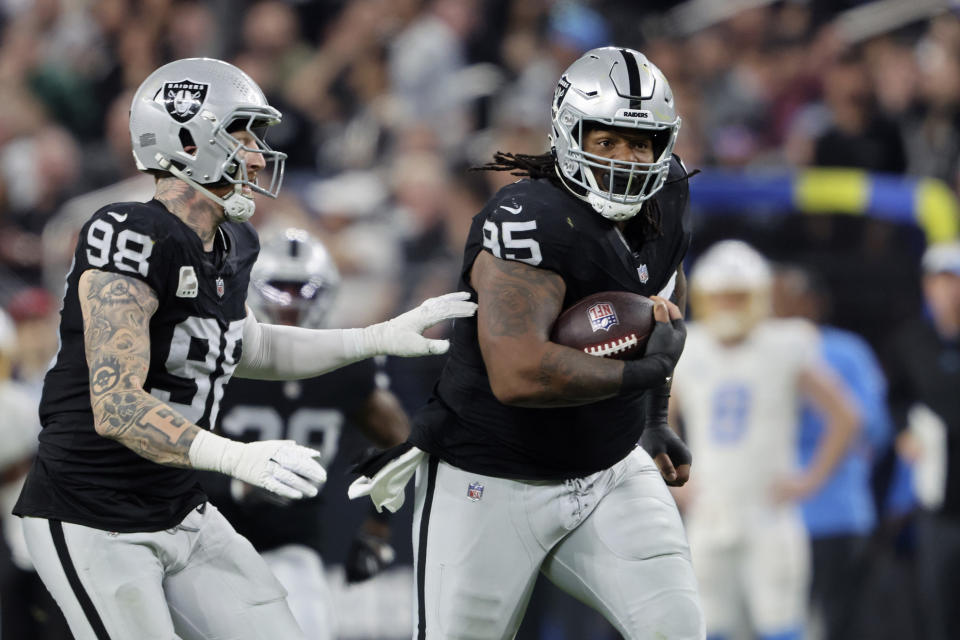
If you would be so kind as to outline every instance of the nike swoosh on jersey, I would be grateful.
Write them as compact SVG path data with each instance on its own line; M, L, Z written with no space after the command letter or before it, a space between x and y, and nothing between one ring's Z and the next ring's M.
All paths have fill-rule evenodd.
M507 211L512 214L517 215L522 211L523 207L522 205L515 207L509 207L505 205L500 205L500 209L501 208Z
M119 222L123 222L127 219L128 213L121 214L116 213L111 211L106 213Z

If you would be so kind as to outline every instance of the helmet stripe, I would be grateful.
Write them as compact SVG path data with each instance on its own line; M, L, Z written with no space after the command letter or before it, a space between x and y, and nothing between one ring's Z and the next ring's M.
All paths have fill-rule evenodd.
M639 69L637 62L632 53L625 49L619 49L625 61L628 75L630 90L630 109L641 109L641 99L638 97L643 95Z

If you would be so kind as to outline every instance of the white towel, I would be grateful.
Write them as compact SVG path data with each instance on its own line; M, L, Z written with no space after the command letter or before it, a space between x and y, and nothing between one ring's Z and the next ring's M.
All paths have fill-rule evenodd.
M362 476L353 482L348 489L348 497L352 499L369 495L379 513L384 507L391 512L397 512L402 505L405 497L404 492L405 487L415 472L422 458L427 453L413 446L407 452L391 461L371 478Z

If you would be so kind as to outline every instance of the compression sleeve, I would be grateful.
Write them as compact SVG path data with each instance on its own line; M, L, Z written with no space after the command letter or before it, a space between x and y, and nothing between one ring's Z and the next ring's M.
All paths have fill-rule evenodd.
M292 326L264 324L259 322L249 308L243 329L243 343L241 360L235 372L236 377L266 380L287 380L314 377L370 356L363 347L359 329L310 329Z

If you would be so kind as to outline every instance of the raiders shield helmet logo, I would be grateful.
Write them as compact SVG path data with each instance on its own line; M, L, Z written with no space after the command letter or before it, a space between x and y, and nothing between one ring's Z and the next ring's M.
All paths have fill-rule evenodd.
M559 81L555 91L552 107L552 111L555 116L559 110L566 94L570 88L571 84L567 77L563 76Z
M163 100L166 110L170 116L178 122L185 123L194 117L199 111L205 101L209 85L187 79L177 82L166 82L163 87Z

